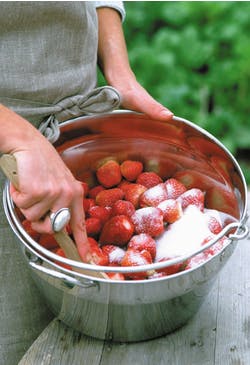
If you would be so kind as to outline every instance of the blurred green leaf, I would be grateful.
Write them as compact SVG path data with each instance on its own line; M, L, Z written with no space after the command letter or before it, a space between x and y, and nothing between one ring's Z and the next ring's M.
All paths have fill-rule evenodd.
M177 115L190 120L206 129L222 142L233 153L237 156L237 150L244 149L250 152L250 105L249 101L250 93L250 44L249 40L250 28L250 2L239 1L176 1L124 1L127 14L124 24L124 29L131 66L141 84L160 102L168 107ZM250 185L250 173L246 172L246 176Z

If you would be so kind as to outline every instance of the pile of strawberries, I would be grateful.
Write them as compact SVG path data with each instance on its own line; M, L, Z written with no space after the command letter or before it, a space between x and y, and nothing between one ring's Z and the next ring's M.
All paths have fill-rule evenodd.
M170 178L165 181L154 172L146 172L141 161L127 160L119 164L114 158L108 158L101 161L96 169L97 185L90 187L86 182L82 182L84 193L83 203L86 219L86 228L94 262L98 265L126 267L151 264L155 262L157 246L155 239L163 233L167 227L181 218L186 207L193 204L202 211L204 210L204 199L205 193L198 188L187 189L182 183L174 178ZM126 279L141 280L161 276L170 275L179 271L189 268L207 258L207 256L216 253L207 250L206 255L198 255L184 263L174 265L155 271L119 274L109 273L109 278L122 280ZM64 256L63 252L58 246L53 237L49 235L39 235L35 232L31 232L31 228L27 221L23 221L24 226L30 235L42 245L60 255ZM219 222L214 217L210 223L211 234L219 233L222 228Z

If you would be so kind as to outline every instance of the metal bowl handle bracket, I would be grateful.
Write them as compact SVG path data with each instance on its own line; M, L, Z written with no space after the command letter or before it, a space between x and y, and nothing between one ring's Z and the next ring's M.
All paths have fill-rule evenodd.
M236 228L241 231L238 233L229 234L229 239L236 240L241 240L247 237L249 233L249 229L247 225L246 226L247 219L248 221L248 217L247 214L243 222L238 223L238 226L237 224Z
M96 287L97 283L96 282L91 280L81 281L76 279L69 275L67 275L59 271L53 270L31 261L29 261L29 265L34 269L40 272L50 276L54 278L60 279L67 288L71 288L71 289L76 286L86 289L92 287Z

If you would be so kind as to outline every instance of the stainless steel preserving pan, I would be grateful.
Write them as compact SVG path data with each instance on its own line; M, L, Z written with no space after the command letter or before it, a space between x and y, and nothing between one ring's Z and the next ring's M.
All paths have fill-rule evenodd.
M214 240L202 247L199 252L216 243L220 237L225 235L229 237L227 246L220 252L195 268L169 276L149 280L123 281L106 280L80 274L57 265L56 261L91 270L100 270L99 266L80 263L60 257L42 247L29 236L23 229L10 196L8 181L4 190L4 209L10 225L17 236L22 251L36 283L41 290L55 314L69 326L95 338L119 341L139 341L154 338L170 332L183 325L196 313L212 286L218 274L233 252L239 240L245 237L248 233L246 225L247 215L247 189L244 177L236 160L224 146L213 136L189 121L176 117L170 122L154 121L143 115L125 111L102 115L79 118L61 124L61 135L55 146L63 159L77 178L94 181L94 170L96 162L101 158L112 155L122 161L126 159L137 159L142 161L146 169L160 174L163 179L174 176L178 178L190 188L197 184L206 191L206 206L211 209L217 209L235 217L237 222L228 224ZM176 259L139 267L128 267L125 271L134 272L162 268L197 254L197 251ZM116 267L111 270L117 272L125 272L124 268ZM111 268L102 266L100 271L109 272Z

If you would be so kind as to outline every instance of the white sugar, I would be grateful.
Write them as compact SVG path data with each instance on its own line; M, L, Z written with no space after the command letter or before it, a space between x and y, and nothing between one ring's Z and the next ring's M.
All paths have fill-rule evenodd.
M125 254L125 251L122 249L118 247L114 249L109 253L109 259L110 263L117 262L119 262L120 263L122 259Z
M163 200L167 199L167 193L165 185L162 183L161 183L157 185L151 188L150 188L143 193L143 197L147 199L152 202L157 201L158 203Z
M212 235L207 225L207 217L195 206L191 205L186 208L182 217L177 221L169 226L169 228L160 236L156 238L157 248L156 261L166 258L171 258L182 255L185 255L198 249L201 245L205 238Z

